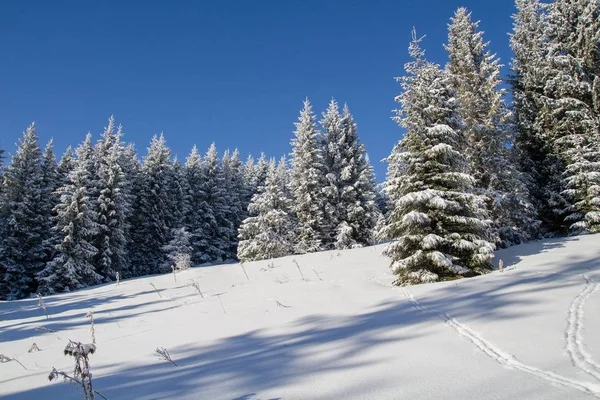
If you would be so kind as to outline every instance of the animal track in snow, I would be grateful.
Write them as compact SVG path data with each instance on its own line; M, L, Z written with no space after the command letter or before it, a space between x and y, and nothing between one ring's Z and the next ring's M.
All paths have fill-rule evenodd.
M432 313L442 320L449 326L455 330L458 334L471 342L482 351L501 365L528 373L556 384L569 388L581 391L597 398L600 398L600 386L591 383L581 382L562 376L550 371L545 371L525 364L519 361L513 356L504 352L493 345L480 335L448 315L448 314L427 308L418 302L407 289L403 288L403 292L412 306L421 311L427 313Z
M566 347L574 366L585 372L600 381L600 366L586 350L585 350L582 331L583 330L584 310L584 305L586 301L592 294L598 290L600 284L590 280L587 276L583 275L583 279L586 281L586 285L580 294L574 298L568 311L567 326L565 331Z

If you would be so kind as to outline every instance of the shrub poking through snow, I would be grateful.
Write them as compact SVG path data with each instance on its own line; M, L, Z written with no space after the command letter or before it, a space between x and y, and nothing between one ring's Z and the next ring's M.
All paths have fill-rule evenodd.
M39 292L37 295L38 301L38 307L42 308L44 312L47 319L49 319L49 315L44 301L42 296Z
M174 366L178 366L172 359L168 351L168 350L163 347L158 347L155 351L155 355L156 355L162 360L167 361L174 365Z
M36 343L34 342L30 348L29 347L28 353L30 353L40 351L40 350Z

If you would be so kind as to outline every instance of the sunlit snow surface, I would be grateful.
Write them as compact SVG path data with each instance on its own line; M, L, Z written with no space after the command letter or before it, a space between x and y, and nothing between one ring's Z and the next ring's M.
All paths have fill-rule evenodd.
M478 278L404 288L390 287L389 260L381 256L382 246L344 251L334 251L244 264L247 275L239 264L197 268L178 274L176 283L172 275L141 278L44 299L51 318L47 320L36 299L0 303L0 354L20 360L0 364L0 399L80 399L80 392L75 386L46 380L52 367L72 373L72 359L61 352L69 340L91 342L88 310L94 311L97 351L90 356L94 387L109 399L207 399L211 400L338 399L600 399L600 235L536 242L497 252L495 262L502 258L506 270ZM156 347L165 347L178 367L155 356ZM189 285L194 278L205 298ZM42 351L27 353L34 341Z

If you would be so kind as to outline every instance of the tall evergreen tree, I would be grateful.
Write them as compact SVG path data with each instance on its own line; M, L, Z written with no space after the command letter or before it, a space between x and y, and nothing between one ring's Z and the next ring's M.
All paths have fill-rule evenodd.
M491 269L490 260L493 256L494 245L487 241L489 228L484 202L481 196L471 193L475 178L470 174L467 160L463 154L465 145L458 131L460 125L453 92L447 75L438 66L425 60L419 41L414 30L409 52L413 60L405 65L407 75L400 80L403 91L395 100L402 106L394 119L408 131L402 140L394 148L390 161L401 163L404 174L386 188L393 200L393 208L385 234L394 241L385 252L391 257L394 271L398 276L396 283L402 285L437 281L475 275Z
M94 169L93 149L91 141L91 135L88 134L85 141L77 150L77 161L68 174L66 183L57 190L61 200L54 210L56 214L54 230L56 255L37 276L41 293L49 294L79 289L83 287L100 283L103 277L95 272L94 259L99 250L90 243L98 232L98 225L95 221L96 215L88 194L94 182L92 174ZM64 163L61 159L61 165L65 166L67 158L63 157Z
M129 193L130 184L123 167L125 148L122 142L122 127L115 128L114 117L110 116L108 124L95 147L95 156L97 183L96 221L98 225L96 236L94 240L94 245L98 250L95 261L97 271L107 282L115 279L117 273L126 277L130 262L127 251L127 245L128 219L132 210L131 199Z
M598 88L598 82L600 71L600 3L596 0L556 0L547 6L548 14L545 32L549 51L547 55L548 71L541 103L539 119L540 130L546 132L554 151L560 158L565 168L561 178L561 194L570 202L561 211L571 234L600 231L600 120L598 116L597 101L598 93L594 93L594 88Z
M231 153L227 150L222 157L222 164L224 173L227 198L228 210L226 219L231 222L232 227L229 233L226 259L236 259L237 255L237 248L238 242L237 233L240 226L245 217L245 209L244 202L245 190L243 172L243 166L241 162L238 149Z
M34 124L31 124L24 133L17 150L6 169L3 178L3 185L6 204L6 213L7 223L5 236L0 247L0 262L3 266L4 295L10 299L23 298L36 291L37 287L35 277L42 269L47 256L43 242L44 236L45 219L42 200L43 190L42 156Z
M522 175L511 161L507 145L512 145L511 129L508 128L509 112L503 100L504 92L500 87L501 81L499 59L487 50L488 44L483 41L483 32L478 31L479 22L474 22L466 8L461 7L456 12L449 25L448 43L446 47L450 57L447 68L450 80L458 101L458 113L463 123L461 133L465 136L468 146L468 157L472 174L476 179L474 188L477 193L485 196L490 215L494 221L494 229L499 245L506 246L527 241L536 235L539 225L536 219L535 209L529 200L529 193Z
M191 253L192 263L197 264L207 263L211 261L210 256L207 252L209 246L208 235L208 228L212 226L216 226L216 221L207 200L204 190L204 181L202 159L195 145L186 160L185 168L186 178L189 190L188 194L190 209L185 218L185 224L190 235L190 245L192 249Z
M551 77L551 69L548 62L548 48L545 33L548 18L539 0L516 0L517 13L513 15L513 30L510 41L514 54L512 65L511 85L515 118L518 132L515 149L521 168L530 178L528 187L546 232L564 232L566 228L561 211L568 205L561 193L561 176L564 171L564 164L552 145L552 141L542 124L540 116L544 101L546 83Z
M298 231L296 237L296 246L295 251L299 253L317 252L323 248L323 239L321 235L321 229L324 219L323 211L324 201L324 195L322 194L323 180L322 176L323 160L318 141L318 131L316 127L316 119L310 103L307 98L304 102L304 107L300 113L299 119L296 123L295 137L292 141L293 150L291 156L292 169L291 174L292 179L291 183L293 197L294 213L298 221Z
M240 242L238 248L238 258L242 261L260 260L280 257L292 254L293 250L292 230L293 224L293 219L291 215L291 202L285 193L285 182L281 180L281 172L276 165L274 159L270 163L265 184L253 198L249 208L251 216L244 220L239 231Z
M212 212L211 218L204 223L204 231L209 245L205 251L210 262L218 262L226 260L228 256L229 239L234 226L227 218L229 211L229 207L227 203L227 195L225 185L225 177L223 168L219 161L217 150L214 142L209 148L203 160L203 183L201 189L205 196L206 201Z
M55 216L54 207L59 203L60 197L56 192L61 185L60 177L58 173L58 166L54 152L52 139L47 144L42 155L41 168L42 172L41 201L40 207L43 225L42 227L41 236L45 254L44 262L50 261L54 256L55 249L52 240L53 236L52 229L54 225L54 218Z
M65 151L65 152L58 163L57 167L57 171L59 186L59 188L62 187L68 183L70 179L70 173L75 169L76 163L75 155L70 145ZM60 200L60 194L59 196Z
M171 153L162 134L153 137L149 148L140 171L140 180L141 184L134 208L134 214L132 218L131 236L132 240L131 260L135 275L151 274L166 272L163 268L164 254L161 249L170 241L172 225L172 217L171 212L173 208L170 190L173 178L172 169Z

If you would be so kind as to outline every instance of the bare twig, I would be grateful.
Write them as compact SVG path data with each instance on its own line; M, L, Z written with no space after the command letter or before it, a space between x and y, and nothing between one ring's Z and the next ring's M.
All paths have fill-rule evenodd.
M293 261L297 267L301 275L302 279L302 280L306 280L301 269L299 263L295 260L297 259L293 259Z
M155 355L156 355L161 359L167 361L171 363L175 366L178 366L172 359L168 351L163 347L158 347L155 351Z
M90 330L91 332L92 343L95 344L96 344L95 330L94 323L94 318L93 313L90 309L86 315L86 317L90 319L91 326Z
M52 381L56 379L58 379L59 376L63 377L64 381L69 381L77 384L83 387L84 387L84 383L80 380L69 375L61 371L56 370L53 366L53 368L48 377L49 380ZM106 400L108 400L101 392L92 389L94 393Z
M225 315L226 314L227 314L222 301L220 296L225 293L219 293L214 295L212 295L218 297L220 304Z
M276 282L280 284L284 284L290 282L290 280L288 276L284 274L282 277L278 277L276 280Z
M5 363L13 361L17 362L24 370L29 371L16 357L16 356L13 358L8 357L2 354L0 354L0 363Z
M313 269L313 271L317 276L320 281L324 281L323 280L320 276L318 272L313 268L312 271Z
M291 306L289 306L285 305L278 301L276 301L276 304L280 307L287 308L291 308Z
M162 298L162 294L161 296L160 292L153 283L149 283L154 289L159 296L159 298Z
M49 319L49 315L45 304L43 300L42 295L39 293L37 293L38 303L38 307L42 308L44 311L46 318Z
M240 263L240 265L243 270L248 281L250 280L244 265L244 263Z
M204 296L200 288L199 283L192 279L191 282L190 286L194 287L196 290L201 296L204 300Z

